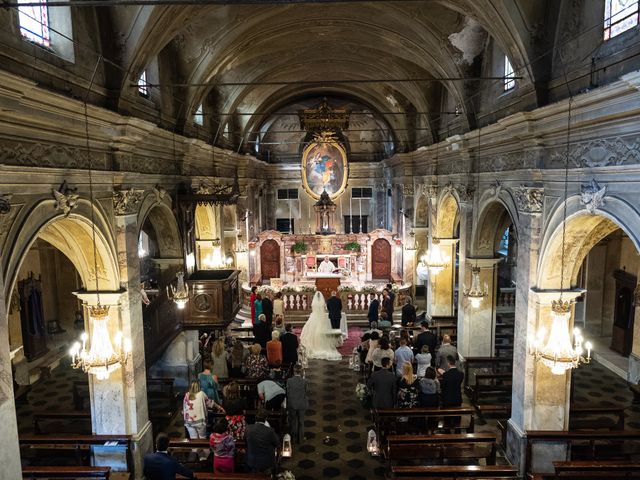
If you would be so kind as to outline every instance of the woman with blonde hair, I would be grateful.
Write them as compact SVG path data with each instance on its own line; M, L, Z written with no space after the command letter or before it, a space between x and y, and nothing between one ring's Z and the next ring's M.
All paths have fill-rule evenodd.
M228 368L228 360L227 353L225 349L225 341L224 337L219 337L214 343L212 348L211 355L212 366L211 371L212 375L220 379L225 379L229 377Z
M269 368L267 360L261 353L262 348L259 343L254 343L251 348L249 356L246 358L244 366L245 374L247 378L255 378L259 379L266 378L269 373Z
M199 381L195 381L191 383L189 390L185 395L183 402L184 425L188 432L191 439L202 439L206 438L207 409L212 408L224 413L224 409L214 401L208 398L206 394L201 389Z
M413 408L418 404L419 382L418 377L414 374L413 365L409 362L405 362L402 366L402 376L399 382L397 398L397 408Z

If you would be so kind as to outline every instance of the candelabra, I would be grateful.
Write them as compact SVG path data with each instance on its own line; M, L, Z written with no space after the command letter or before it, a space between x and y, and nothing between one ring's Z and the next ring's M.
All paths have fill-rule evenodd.
M167 295L169 299L174 301L179 309L184 309L189 300L189 294L188 285L184 281L184 272L177 272L177 286L169 285L167 287Z

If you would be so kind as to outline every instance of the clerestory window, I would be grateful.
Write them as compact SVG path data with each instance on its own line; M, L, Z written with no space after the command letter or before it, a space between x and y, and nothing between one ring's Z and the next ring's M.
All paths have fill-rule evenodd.
M604 40L608 40L638 25L639 21L639 4L638 0L606 0L605 4L604 27Z

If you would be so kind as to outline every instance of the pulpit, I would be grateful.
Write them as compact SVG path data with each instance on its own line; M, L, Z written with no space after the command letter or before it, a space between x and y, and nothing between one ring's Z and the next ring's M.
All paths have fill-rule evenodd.
M327 275L325 276L316 276L315 282L316 290L320 291L324 296L326 301L331 295L331 291L337 291L340 284L340 275Z

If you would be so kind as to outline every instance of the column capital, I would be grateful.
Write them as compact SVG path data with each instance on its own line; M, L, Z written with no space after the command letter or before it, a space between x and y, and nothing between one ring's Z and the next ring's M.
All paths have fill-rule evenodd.
M116 291L100 291L100 292L82 290L82 291L71 292L76 296L86 305L93 306L98 304L98 294L99 292L100 303L107 306L118 306L122 295L126 293L126 290Z
M468 264L472 267L476 266L482 269L492 268L500 262L503 258L479 258L467 257L466 260Z
M438 241L439 241L441 246L454 246L461 240L458 238L445 238L437 237Z
M551 305L553 301L555 301L559 299L561 292L563 300L574 300L586 293L585 289L562 290L556 289L542 290L531 287L530 291L533 295L537 304L542 305Z

